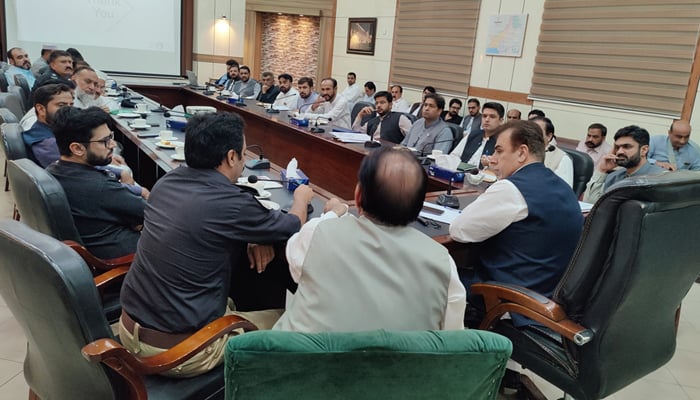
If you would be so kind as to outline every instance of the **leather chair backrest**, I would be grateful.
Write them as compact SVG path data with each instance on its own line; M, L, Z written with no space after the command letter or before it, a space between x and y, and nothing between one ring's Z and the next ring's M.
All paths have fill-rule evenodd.
M577 196L581 196L585 190L588 182L592 176L594 169L594 163L590 156L584 153L574 150L564 148L560 148L566 153L567 153L572 160L573 166L573 189Z
M0 108L0 125L4 124L5 123L17 123L20 121L19 120L16 116L16 115L6 108Z
M463 136L463 129L458 125L451 123L447 123L452 133L453 137L453 142L451 146L450 151L454 150L454 149L459 143L462 140Z
M15 93L0 93L0 108L6 108L16 116L20 121L24 114L23 110L23 106L21 98Z
M1 134L5 155L7 160L14 160L23 158L27 158L27 152L25 144L22 137L22 130L20 124L15 122L16 123L5 123L0 126L0 136Z
M359 101L353 105L351 111L351 124L354 123L355 119L362 108L366 107L370 107L374 108L374 104L367 102Z
M25 108L25 112L29 108L30 104L30 97L31 89L29 86L28 82L25 77L17 73L14 77L14 82L16 86L22 88L23 100Z
M26 101L25 100L28 96L26 95L24 90L22 87L18 86L12 86L8 88L8 93L13 94L19 99L19 103L21 107L21 113L20 118L26 113L28 105Z
M9 86L5 75L4 72L5 71L0 71L0 92L7 92Z
M81 354L81 347L96 339L112 337L112 332L104 316L91 271L76 252L55 239L35 231L21 223L4 219L0 223L0 293L27 337L27 351L24 363L24 377L29 386L41 399L118 399L111 387L111 373L100 365L86 361Z
M11 189L23 223L38 231L51 236L59 240L71 240L82 243L74 223L67 197L60 183L48 172L29 159L8 161L7 172Z
M251 332L231 338L227 344L225 357L226 373L226 400L262 399L277 400L296 398L311 400L332 398L355 399L407 398L414 399L494 399L512 348L510 341L504 337L491 332L474 330L393 332L389 331L300 333L301 332L267 331ZM303 370L303 385L299 379Z
M416 122L418 118L417 116L410 113L401 113L404 115L413 123L415 123Z
M600 198L587 218L582 236L573 258L554 295L554 300L563 305L570 317L593 331L595 335L591 342L574 350L578 353L579 379L583 387L596 388L600 397L604 397L661 366L671 358L675 349L675 313L700 271L696 247L700 229L700 176L697 172L681 171L650 177L631 178L618 183Z

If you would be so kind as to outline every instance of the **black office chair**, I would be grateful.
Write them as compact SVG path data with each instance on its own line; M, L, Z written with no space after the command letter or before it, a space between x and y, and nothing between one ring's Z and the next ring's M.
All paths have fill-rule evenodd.
M453 142L451 146L450 151L454 150L454 149L457 145L462 140L463 136L463 132L462 128L458 125L451 123L446 123L449 127L452 132L453 138Z
M412 114L408 113L401 113L404 115L413 123L415 123L417 121L418 117Z
M682 171L651 177L629 178L617 184L599 199L587 218L582 236L567 270L550 300L524 288L492 282L472 285L472 293L484 296L487 314L481 325L482 329L490 328L512 339L514 348L512 359L579 400L600 399L617 391L664 365L674 354L676 343L677 314L682 301L700 272L696 245L700 228L700 176L695 172ZM507 320L499 319L506 312L524 315L544 325L517 329Z
M19 98L19 104L21 108L21 115L18 117L21 118L26 112L28 107L28 103L24 100L29 97L25 92L23 88L18 86L12 86L8 88L8 93L13 94Z
M374 104L367 102L359 101L353 105L351 112L351 124L354 123L355 119L362 108L366 107L370 107L374 108Z
M593 161L589 155L578 151L559 147L572 159L573 167L573 184L572 188L579 198L585 192L586 186L592 175L594 170L594 165Z
M20 124L16 123L5 123L0 126L1 146L3 154L5 158L5 175L6 179L5 186L5 191L9 191L9 178L7 174L7 162L10 160L15 160L23 158L27 158L27 151L22 136L22 130ZM10 118L9 115L6 117Z
M63 399L224 399L224 366L220 367L198 377L186 379L172 379L154 375L171 368L176 363L186 360L225 333L238 328L253 330L253 325L237 316L221 317L172 349L155 357L141 359L124 350L116 340L100 308L97 286L107 286L117 270L110 271L111 275L94 278L83 260L64 244L15 221L0 221L0 293L27 337L27 351L24 363L24 377L30 388L30 398ZM117 372L96 362L88 362L85 358L114 366Z
M15 115L18 120L21 120L24 114L23 110L23 106L21 98L15 93L0 93L0 108L6 108Z
M17 73L14 77L14 82L16 86L22 88L22 100L24 104L25 108L25 112L29 108L31 103L30 98L31 89L29 86L28 82L25 77Z
M9 86L5 75L4 72L5 71L0 71L0 92L7 92Z

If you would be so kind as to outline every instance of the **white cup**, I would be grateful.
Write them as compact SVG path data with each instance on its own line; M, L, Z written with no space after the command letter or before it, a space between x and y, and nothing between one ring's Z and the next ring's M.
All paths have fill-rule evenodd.
M147 123L146 119L138 118L136 119L134 119L132 123L132 127L137 127L137 128L141 127L141 128L146 126L147 124Z
M161 130L159 133L159 137L161 141L165 141L170 140L173 138L173 132L170 130ZM184 154L184 146L183 148L183 156Z
M433 149L431 154L432 154L433 157L436 157L440 155L443 155L443 150Z
M468 182L473 185L479 185L484 179L484 172L480 172L476 174L467 173L466 176Z
M176 155L180 158L184 158L185 150L184 146L182 145L177 145L175 149Z
M136 112L139 113L144 113L148 112L148 105L144 103L137 103L135 107Z

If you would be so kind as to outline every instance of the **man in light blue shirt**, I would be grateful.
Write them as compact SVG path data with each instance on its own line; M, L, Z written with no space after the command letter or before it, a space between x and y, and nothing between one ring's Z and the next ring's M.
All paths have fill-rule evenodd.
M36 79L31 71L31 62L27 52L21 48L13 47L7 53L8 60L10 67L5 73L9 86L14 86L14 75L23 75L27 81L30 89L32 88Z
M687 121L675 120L672 123L667 135L663 135L653 136L650 141L648 158L650 163L671 171L680 170L687 170L700 171L700 147L695 143L689 140L691 132L691 126Z

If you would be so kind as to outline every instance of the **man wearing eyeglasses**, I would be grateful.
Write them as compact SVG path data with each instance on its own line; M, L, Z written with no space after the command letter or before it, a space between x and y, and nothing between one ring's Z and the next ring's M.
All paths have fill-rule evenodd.
M60 155L60 160L46 168L61 184L67 196L74 222L84 244L96 256L102 258L116 258L135 252L143 221L146 202L144 198L134 194L122 185L112 172L95 168L110 164L116 143L108 124L111 119L110 115L95 106L83 110L71 107L63 107L55 113L53 128Z

